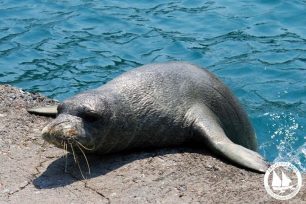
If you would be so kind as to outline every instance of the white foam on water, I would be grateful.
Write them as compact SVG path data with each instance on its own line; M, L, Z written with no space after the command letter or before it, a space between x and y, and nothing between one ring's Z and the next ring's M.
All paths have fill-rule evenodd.
M265 150L263 154L267 154L266 149L272 146L275 146L278 152L278 156L273 160L273 163L278 162L282 162L284 161L289 162L297 166L301 171L306 172L306 142L305 142L297 147L297 143L301 137L298 132L303 127L298 123L295 115L291 113L287 113L281 112L283 113L265 113L264 116L267 116L272 123L269 128L272 130L268 132L271 134L270 140L264 143L260 147L260 149ZM306 136L303 136L304 141L306 141Z

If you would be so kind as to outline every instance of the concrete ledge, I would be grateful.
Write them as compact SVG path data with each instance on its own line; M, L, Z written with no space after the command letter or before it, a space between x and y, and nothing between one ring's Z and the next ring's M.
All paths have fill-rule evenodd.
M52 118L27 114L26 108L40 105L55 104L56 102L38 94L28 93L8 85L0 85L0 203L116 203L306 203L306 192L305 183L297 196L289 201L281 202L270 197L266 192L263 185L263 175L240 169L212 156L207 152L192 148L177 148L163 149L103 156L88 156L92 174L85 180L81 179L80 171L74 163L72 156L63 151L48 144L43 145L43 141L40 136L40 131ZM85 163L80 166L86 175L87 170ZM64 171L67 156L67 172ZM306 176L303 174L303 181L306 182Z

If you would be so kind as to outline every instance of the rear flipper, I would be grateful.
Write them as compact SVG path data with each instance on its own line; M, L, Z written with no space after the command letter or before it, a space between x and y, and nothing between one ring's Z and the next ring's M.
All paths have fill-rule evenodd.
M233 143L225 134L222 128L219 123L219 119L215 115L210 109L203 105L197 105L190 109L186 116L189 120L193 121L192 124L192 128L199 140L205 141L210 148L218 154L243 167L260 172L265 172L268 167L268 163L258 153L244 147L240 145Z
M54 106L38 107L27 109L28 112L32 114L47 116L54 117L57 115L57 106L59 105L52 105Z

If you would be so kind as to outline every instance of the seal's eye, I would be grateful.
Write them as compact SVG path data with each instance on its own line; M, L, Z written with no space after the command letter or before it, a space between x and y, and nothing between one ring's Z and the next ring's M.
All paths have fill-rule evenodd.
M78 109L78 113L77 115L82 118L84 118L82 119L88 122L94 122L98 120L99 120L100 116L98 113L92 110L85 106L81 107L83 108Z
M83 113L81 117L86 121L90 122L94 122L98 120L99 120L99 114L96 113L91 111L87 111Z

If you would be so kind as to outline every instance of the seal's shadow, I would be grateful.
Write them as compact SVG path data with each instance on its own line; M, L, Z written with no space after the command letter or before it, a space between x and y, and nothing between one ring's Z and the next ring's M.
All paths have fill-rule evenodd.
M84 176L88 179L93 178L104 175L127 164L137 160L140 160L152 157L161 156L169 154L184 153L196 153L204 155L208 155L216 158L224 163L232 165L239 167L238 165L231 162L226 159L215 154L208 149L204 149L199 145L194 144L190 145L183 147L177 147L158 149L151 149L147 151L122 152L117 154L101 155L87 155L87 157L90 167L91 174L88 174L88 169L84 157L78 155L81 169ZM72 154L68 153L67 158L62 157L52 162L47 168L40 176L33 180L34 186L39 189L48 189L67 186L77 181L83 180L84 178L75 162ZM239 166L242 168L251 171L256 172L256 171ZM65 173L65 169L67 170Z
M155 150L143 151L139 151L131 153L129 152L125 152L118 154L105 155L101 156L97 155L87 155L87 158L90 165L91 174L89 175L86 163L84 158L79 154L80 166L85 177L89 179L107 174L109 172L119 168L125 165L134 161L157 156L187 152L194 153L198 153L206 155L211 155L208 151L197 149L199 148L182 147L177 148L168 148ZM47 168L40 176L33 180L34 186L39 189L47 189L61 187L72 184L72 183L83 179L81 175L80 171L77 165L75 164L73 156L69 152L68 156L67 163L66 165L66 158L62 157L52 162ZM65 166L67 166L67 171L65 174Z

